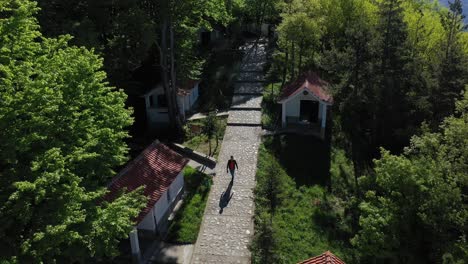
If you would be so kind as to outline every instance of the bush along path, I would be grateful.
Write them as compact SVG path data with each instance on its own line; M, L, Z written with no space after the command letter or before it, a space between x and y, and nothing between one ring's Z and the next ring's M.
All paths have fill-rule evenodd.
M247 52L244 58L235 87L232 106L229 114L228 123L219 156L214 180L205 210L204 217L192 258L192 263L251 263L251 254L249 248L254 229L253 217L254 213L254 203L253 190L255 186L255 179L258 150L260 144L261 122L261 110L263 79L263 66L266 62L266 45L258 42L246 44L245 48ZM231 184L231 175L226 172L226 165L230 156L234 156L239 166L233 182Z

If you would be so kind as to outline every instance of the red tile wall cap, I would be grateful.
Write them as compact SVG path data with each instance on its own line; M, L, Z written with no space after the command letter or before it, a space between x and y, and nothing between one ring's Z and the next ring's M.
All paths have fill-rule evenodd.
M299 264L345 264L345 262L340 259L329 251L326 251L326 252L320 255L298 263Z

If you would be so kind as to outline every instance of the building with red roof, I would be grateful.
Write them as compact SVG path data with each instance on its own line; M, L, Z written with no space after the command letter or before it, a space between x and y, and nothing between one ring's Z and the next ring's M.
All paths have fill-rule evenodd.
M344 264L346 263L329 251L326 251L326 252L320 255L301 262L297 264Z
M314 128L319 126L321 136L324 138L327 120L327 113L333 104L333 99L328 82L323 80L314 72L309 71L298 77L298 79L282 88L282 91L278 102L282 105L282 127L285 128L289 126L296 126Z
M148 232L152 234L159 234L165 232L167 228L168 218L178 200L179 200L183 192L184 182L183 170L188 162L188 160L159 141L155 141L149 146L137 157L126 166L111 182L108 186L108 192L104 199L110 201L114 200L124 188L128 192L132 191L140 187L144 186L144 194L148 199L147 203L135 220L137 226L130 235L131 244L133 253L139 255L138 230Z

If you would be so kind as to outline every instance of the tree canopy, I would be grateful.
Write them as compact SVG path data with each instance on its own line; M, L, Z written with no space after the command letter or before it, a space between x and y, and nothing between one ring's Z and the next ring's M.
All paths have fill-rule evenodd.
M128 137L125 128L131 124L130 110L125 108L125 93L108 85L102 59L91 50L69 45L70 35L51 38L43 37L35 17L38 11L36 3L24 0L8 0L0 3L0 13L5 14L0 21L0 107L0 190L1 210L0 245L2 260L16 262L73 262L92 257L115 256L118 239L126 238L134 223L132 219L136 217L145 202L140 190L121 196L112 202L103 202L102 198L105 193L105 184L115 175L114 168L123 164L127 159L127 149L124 139Z

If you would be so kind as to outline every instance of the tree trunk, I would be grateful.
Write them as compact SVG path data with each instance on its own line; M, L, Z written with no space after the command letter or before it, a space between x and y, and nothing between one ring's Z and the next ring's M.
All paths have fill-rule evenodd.
M281 87L283 87L285 85L286 81L288 66L289 58L289 54L287 50L286 48L285 61L283 65L283 70L282 83Z
M175 57L174 32L173 28L174 28L173 22L171 17L169 26L170 28L170 58L171 64L170 66L171 70L170 74L172 90L171 88L171 95L172 103L171 105L174 118L174 127L176 132L178 136L182 135L182 118L179 109L177 99L177 82L175 66Z
M212 154L211 138L212 137L208 137L209 151L209 156L213 155Z
M299 47L299 66L298 64L297 68L299 72L297 73L301 74L302 68L302 60L304 49L304 40L301 40L301 43Z
M162 9L166 11L162 12L163 15L161 27L161 44L159 45L160 55L160 64L162 69L161 74L164 89L168 106L168 111L170 126L174 131L177 138L182 135L182 123L180 117L177 101L175 74L174 44L174 37L172 23L170 16L172 10L171 9L167 0L163 2ZM170 34L169 38L170 42L168 48L168 29Z
M291 73L290 80L292 81L294 79L295 73L295 43L293 40L291 43Z

